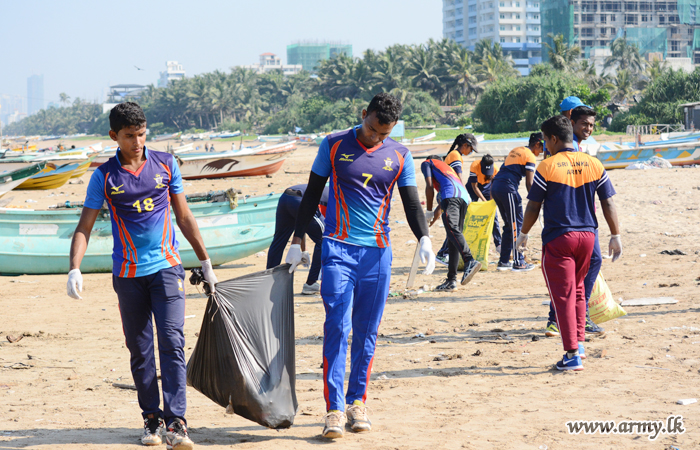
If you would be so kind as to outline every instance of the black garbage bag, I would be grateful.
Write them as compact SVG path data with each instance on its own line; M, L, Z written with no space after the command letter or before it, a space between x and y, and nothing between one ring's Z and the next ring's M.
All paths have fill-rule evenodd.
M298 406L295 390L295 363L293 301L293 278L289 271L289 264L284 264L275 268L218 283L215 294L209 296L197 344L187 366L187 380L188 384L227 410L267 427L275 429L288 428L292 425ZM192 284L197 284L202 281L201 269L193 269Z

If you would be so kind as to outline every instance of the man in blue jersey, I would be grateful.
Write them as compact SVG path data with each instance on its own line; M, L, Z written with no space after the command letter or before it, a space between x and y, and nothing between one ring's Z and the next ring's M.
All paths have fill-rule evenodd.
M125 102L114 107L110 114L110 137L119 144L116 155L97 168L90 179L82 213L71 244L68 295L79 300L83 284L80 265L87 248L91 231L101 208L106 204L110 214L114 239L113 262L113 286L117 294L126 343L131 355L131 368L144 421L144 431L141 441L144 445L161 445L164 426L167 449L190 450L194 445L188 435L185 417L186 405L186 364L184 352L185 273L182 266L170 211L172 205L178 226L201 262L205 279L214 292L217 281L195 219L187 205L178 164L170 154L152 151L146 149L146 117L137 103ZM156 322L164 408L160 410L160 395L156 374L152 317Z
M392 259L388 220L394 186L398 186L409 226L420 242L420 258L426 265L426 275L434 270L434 258L425 217L419 199L412 156L406 147L388 137L400 117L401 105L398 99L386 93L379 93L362 113L362 124L349 130L327 136L321 143L298 214L295 233L286 260L292 272L302 260L301 241L320 199L326 182L330 179L329 192L322 253L322 275L321 294L326 312L323 347L324 393L327 411L322 437L338 438L343 436L345 421L354 432L365 432L371 429L365 403L379 325L389 291ZM347 393L343 396L348 337L352 328L351 365Z
M441 211L448 242L449 254L447 279L434 289L442 291L453 290L457 287L456 278L460 254L464 262L464 272L460 284L464 285L468 283L481 268L481 263L475 260L472 255L463 233L465 220L468 206L471 200L457 173L437 156L430 156L421 165L421 171L425 177L426 187L426 207L431 211L436 189L440 194L441 200L430 223L431 226L440 215Z

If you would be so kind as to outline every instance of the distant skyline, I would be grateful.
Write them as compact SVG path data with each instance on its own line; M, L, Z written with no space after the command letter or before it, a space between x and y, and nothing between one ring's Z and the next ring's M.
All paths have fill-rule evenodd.
M294 3L282 0L262 0L251 2L161 0L148 2L129 0L113 3L78 0L55 2L30 0L23 2L3 2L3 41L0 52L0 94L27 96L27 78L33 75L44 75L44 105L58 101L59 94L64 91L73 101L76 97L103 102L109 84L157 84L159 73L165 70L167 61L179 61L188 77L216 70L229 71L231 67L258 63L260 53L273 52L286 62L286 45L302 40L337 41L352 44L354 56L360 56L366 49L381 50L392 44L417 44L442 37L442 0L358 0L345 6L322 0L309 0Z

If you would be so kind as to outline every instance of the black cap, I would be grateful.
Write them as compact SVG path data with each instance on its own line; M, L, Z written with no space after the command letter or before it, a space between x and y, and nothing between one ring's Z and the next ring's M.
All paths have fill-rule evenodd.
M494 167L493 163L487 165L483 159L482 159L480 163L481 167L481 171L483 175L489 177L493 175L494 171Z
M467 143L471 146L474 152L477 152L477 148L478 142L476 138L473 134L469 133L464 133L463 135L466 139Z

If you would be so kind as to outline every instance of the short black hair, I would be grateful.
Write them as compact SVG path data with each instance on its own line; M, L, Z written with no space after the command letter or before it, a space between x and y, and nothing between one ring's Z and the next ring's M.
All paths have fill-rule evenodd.
M562 142L569 143L573 142L573 130L571 120L562 115L556 115L543 122L541 126L541 131L548 137L557 136Z
M125 102L117 105L112 109L109 116L110 126L111 130L117 133L122 129L132 126L139 128L147 123L146 117L141 107L137 103L131 102Z
M571 121L576 122L582 117L596 117L597 113L591 108L587 106L578 106L572 110L571 115Z
M431 155L427 157L426 160L438 160L443 161L443 158L441 156L437 155Z
M536 144L541 142L544 138L542 132L535 132L530 135L528 146L531 147Z
M402 111L402 106L400 100L392 95L384 92L382 92L374 96L370 102L366 110L368 115L373 112L375 112L377 118L382 125L391 124L397 122Z

